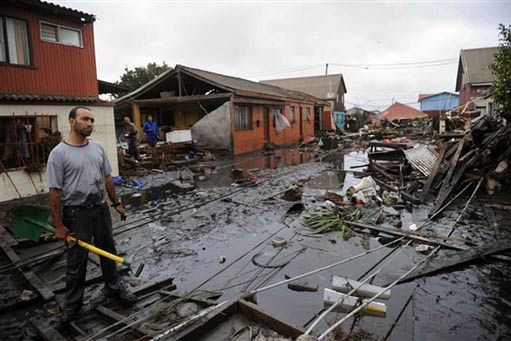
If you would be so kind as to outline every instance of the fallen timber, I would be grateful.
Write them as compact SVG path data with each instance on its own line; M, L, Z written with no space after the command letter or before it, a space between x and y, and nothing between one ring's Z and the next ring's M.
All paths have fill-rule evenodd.
M470 249L462 250L454 252L449 252L441 257L435 257L425 264L416 273L412 273L400 280L398 283L405 283L421 277L432 275L437 273L454 267L459 266L502 252L507 251L511 249L511 240L501 240L495 243L491 243L478 247L474 247Z

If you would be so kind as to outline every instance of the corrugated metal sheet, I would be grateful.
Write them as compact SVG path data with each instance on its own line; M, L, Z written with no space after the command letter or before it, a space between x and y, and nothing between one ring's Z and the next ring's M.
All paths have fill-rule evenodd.
M65 96L98 96L98 89L94 46L93 27L92 23L77 24L75 21L52 15L9 6L9 3L0 3L0 10L2 14L26 20L29 28L31 45L31 59L34 65L26 67L15 65L0 65L0 72L1 77L0 88L0 93L21 93L47 95L46 94ZM40 37L40 25L41 21L82 30L83 47L78 47L42 41Z
M48 95L26 94L12 94L0 93L0 100L11 101L37 101L60 102L97 102L101 100L98 97L88 96L68 96Z
M438 154L433 147L424 145L420 145L411 149L403 150L405 156L408 161L412 166L414 168L421 172L424 176L429 176L438 158ZM442 166L444 163L442 161Z

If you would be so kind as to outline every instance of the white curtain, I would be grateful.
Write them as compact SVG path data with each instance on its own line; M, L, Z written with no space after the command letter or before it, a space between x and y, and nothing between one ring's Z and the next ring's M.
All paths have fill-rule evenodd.
M30 65L29 47L28 38L27 27L26 22L17 19L7 18L5 20L6 22L9 56L10 63L15 64Z

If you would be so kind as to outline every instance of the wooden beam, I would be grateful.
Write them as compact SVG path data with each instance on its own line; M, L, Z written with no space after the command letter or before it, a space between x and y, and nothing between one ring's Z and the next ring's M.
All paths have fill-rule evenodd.
M456 266L464 265L483 258L511 249L511 245L508 240L500 240L500 241L488 244L478 247L474 247L470 249L456 252L456 253L434 258L428 261L423 267L407 276L398 283L408 282L419 277L428 276L437 273L437 272L446 270Z
M142 138L142 124L141 117L140 106L136 103L134 102L132 105L132 111L134 123L137 128L137 134L139 138Z
M428 178L425 184L421 194L421 202L424 202L432 184L438 172L440 166L444 158L447 148L447 144L443 142L440 146L440 150L438 156L438 157Z
M233 94L230 93L217 93L219 94L202 95L186 96L163 98L144 99L136 100L133 102L141 106L152 105L177 104L191 102L217 101L220 100L229 100Z
M102 305L99 305L96 309L96 311L112 319L117 322L119 322L125 325L127 325L132 321L125 316L110 309ZM146 336L150 335L147 330L146 330L140 326L130 326L130 327L145 336Z
M65 338L45 320L43 324L42 322L44 321L39 321L34 318L30 318L29 320L32 325L37 331L43 340L48 341L66 341L66 338Z
M29 270L22 270L22 268L18 268L18 270L25 278L28 281L29 285L33 287L46 302L55 298L55 295L35 273ZM10 246L8 246L5 240L0 238L0 247L2 250L13 264L16 264L22 261L22 260Z
M249 317L253 320L262 324L274 331L287 338L292 337L290 338L295 339L306 332L304 329L296 325L290 323L270 314L257 305L247 301L242 298L238 303L240 309L245 315Z
M174 278L167 275L162 275L148 282L142 284L136 287L131 292L136 295L143 295L149 292L159 290L164 288L162 287L167 287L166 290L170 291L175 290L175 285L172 284Z
M430 244L437 245L448 248L458 250L464 250L468 249L467 247L448 244L437 239L444 239L441 237L437 237L434 239L430 237L426 237L410 232L406 232L396 228L385 227L381 226L375 226L356 222L344 221L348 226L357 228L368 229L396 236L401 236L421 242Z
M179 71L177 72L178 78L178 96L181 97L182 95L182 80L181 71Z
M459 170L455 179L451 183L451 178L455 170L458 166L458 161L461 155L465 141L465 138L458 143L456 151L450 162L449 170L444 178L443 182L434 204L428 215L431 216L435 214L441 207L452 191L459 180L461 176ZM459 166L464 169L463 165L466 165L466 162Z

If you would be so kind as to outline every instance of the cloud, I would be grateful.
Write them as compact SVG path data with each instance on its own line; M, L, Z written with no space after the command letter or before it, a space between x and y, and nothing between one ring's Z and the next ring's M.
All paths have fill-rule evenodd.
M123 2L56 1L60 4L95 14L98 19L95 24L95 34L98 77L110 81L118 80L125 66L131 67L165 61L170 65L181 64L256 80L322 74L328 61L330 73L343 72L348 89L347 102L371 108L382 108L391 103L393 97L407 103L415 101L419 92L454 91L457 63L429 68L386 70L370 70L337 66L332 64L380 64L458 58L459 49L497 45L497 24L511 22L511 3L499 2L365 3L227 3Z

